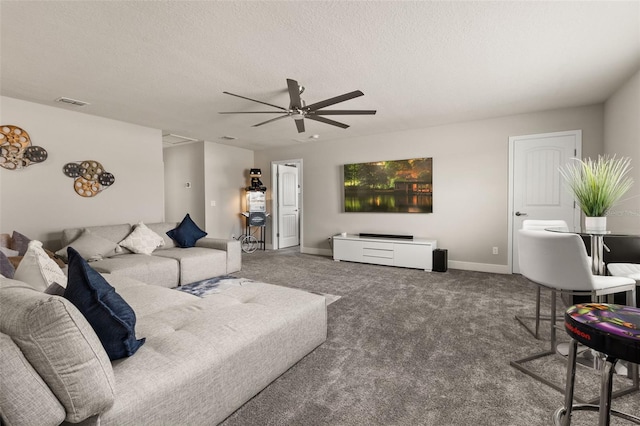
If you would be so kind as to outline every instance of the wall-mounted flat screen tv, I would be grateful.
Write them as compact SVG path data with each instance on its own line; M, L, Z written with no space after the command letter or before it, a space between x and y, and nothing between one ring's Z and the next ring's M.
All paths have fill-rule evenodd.
M433 213L433 207L432 197L433 191L433 182L432 158L416 158L412 159L372 162L368 163L344 164L344 212L382 212L405 213Z

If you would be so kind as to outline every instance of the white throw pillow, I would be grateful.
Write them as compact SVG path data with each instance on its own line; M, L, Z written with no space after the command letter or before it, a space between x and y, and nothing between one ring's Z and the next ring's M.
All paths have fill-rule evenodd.
M27 250L23 258L20 262L14 274L14 279L25 282L35 289L43 292L54 282L62 286L66 286L67 278L55 261L48 256L42 247L42 242L35 240L29 242Z
M164 245L164 239L146 226L143 222L139 222L132 233L123 240L118 243L119 245L128 249L135 253L150 255L155 249Z

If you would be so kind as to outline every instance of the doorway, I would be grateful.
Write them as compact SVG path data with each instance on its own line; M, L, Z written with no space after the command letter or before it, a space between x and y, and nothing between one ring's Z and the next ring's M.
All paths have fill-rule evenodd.
M580 212L571 193L567 190L558 169L574 157L581 158L582 138L581 130L509 137L509 197L508 242L509 257L508 261L512 273L519 273L517 242L517 231L522 228L522 222L526 219L558 219L566 221L570 229L577 230L580 224Z
M273 195L272 202L272 210L273 214L272 223L272 249L278 249L299 246L301 251L303 213L302 204L303 193L302 188L302 158L293 160L273 161L271 165Z

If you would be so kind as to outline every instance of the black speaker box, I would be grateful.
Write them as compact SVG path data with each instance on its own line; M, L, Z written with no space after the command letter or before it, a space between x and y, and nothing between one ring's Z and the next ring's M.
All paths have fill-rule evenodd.
M447 272L448 252L446 249L435 249L433 252L433 266L432 270L438 272Z

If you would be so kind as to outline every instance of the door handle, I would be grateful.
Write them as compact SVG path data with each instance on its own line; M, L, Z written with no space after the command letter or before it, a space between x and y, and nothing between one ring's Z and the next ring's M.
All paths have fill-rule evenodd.
M514 214L517 216L527 216L528 214L523 212L519 212L519 211Z

